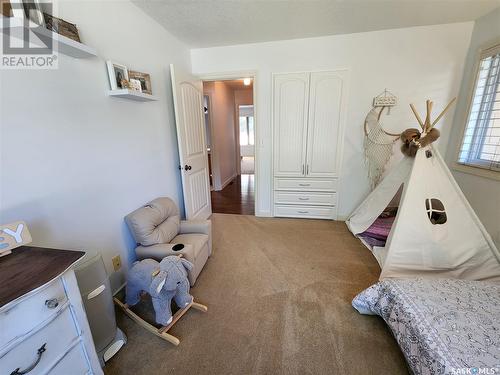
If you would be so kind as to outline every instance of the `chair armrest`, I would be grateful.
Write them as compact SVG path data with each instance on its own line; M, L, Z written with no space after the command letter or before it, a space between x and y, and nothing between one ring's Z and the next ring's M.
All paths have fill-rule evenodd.
M171 255L178 255L183 253L187 248L193 246L186 243L184 249L177 251L172 250L172 248L176 244L156 244L158 245L144 246L137 246L135 250L138 259L140 260L150 258L160 261L165 257Z
M209 256L210 256L212 252L212 235L211 220L195 220L191 221L180 221L180 227L179 234L186 234L195 233L204 234L208 235L209 239L208 238Z
M180 228L179 233L182 234L197 233L201 233L209 235L211 235L211 221L209 220L201 220L197 221L181 221L180 224Z

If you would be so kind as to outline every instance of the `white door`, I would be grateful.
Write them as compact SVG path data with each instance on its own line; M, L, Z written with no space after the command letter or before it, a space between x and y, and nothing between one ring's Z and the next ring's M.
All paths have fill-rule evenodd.
M339 152L341 145L340 132L343 119L343 113L344 81L345 71L337 72L317 72L311 73L308 123L306 175L310 177L337 177L340 165L339 164L340 159Z
M306 142L307 132L307 114L309 83L309 73L295 73L291 74L280 74L274 75L274 101L273 105L274 109L274 176L300 177L305 175Z
M184 200L186 216L187 220L206 219L211 215L211 207L207 150L205 143L205 131L203 107L203 88L202 81L183 71L170 65L177 133Z

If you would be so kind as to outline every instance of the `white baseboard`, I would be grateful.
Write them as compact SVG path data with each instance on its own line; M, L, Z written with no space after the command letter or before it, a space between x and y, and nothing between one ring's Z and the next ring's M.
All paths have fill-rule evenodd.
M233 181L237 176L236 172L235 174L222 183L221 189L219 190L223 190L231 181Z
M255 216L260 217L273 217L272 213L270 212L272 211L256 211Z

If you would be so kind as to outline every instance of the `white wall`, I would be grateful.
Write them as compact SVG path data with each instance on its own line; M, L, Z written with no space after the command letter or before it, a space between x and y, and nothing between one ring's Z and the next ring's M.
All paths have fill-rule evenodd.
M209 95L210 99L211 119L212 130L211 135L212 148L211 152L212 158L212 168L214 180L214 190L220 190L232 180L237 175L236 154L235 125L234 109L235 107L234 93L233 89L222 81L217 81L213 82L204 82L204 93Z
M464 72L457 104L457 109L453 123L454 132L450 140L447 155L447 160L452 168L456 158L457 150L462 140L462 131L466 121L470 94L474 83L475 63L479 49L500 41L500 7L498 9L478 19L475 23L469 48L465 63ZM500 181L465 173L452 169L455 178L469 201L497 245L500 249Z
M417 126L408 106L411 101L423 112L426 98L435 101L435 112L457 94L473 23L460 23L315 38L191 50L193 73L200 74L241 71L257 71L257 78L254 87L257 96L256 119L259 153L256 182L258 193L256 215L270 215L272 179L271 162L271 91L272 87L271 73L282 72L344 69L350 69L350 82L342 174L341 179L339 217L345 217L354 209L368 192L368 183L362 155L363 134L362 127L365 116L370 109L373 97L387 88L399 96L400 104L385 121L388 130L402 130ZM452 112L440 124L442 135L440 145L442 151L447 146L452 116Z
M84 42L97 49L99 57L90 59L74 59L63 55L59 55L59 69L52 71L1 71L1 139L0 222L5 223L20 219L27 221L36 245L103 253L108 272L112 272L111 257L120 253L125 264L134 257L134 244L123 221L125 215L155 197L170 196L178 203L182 200L169 70L169 63L174 63L190 70L189 50L130 2L86 2L64 2L60 4L58 16L77 24ZM153 94L160 99L156 102L141 103L105 96L109 86L105 63L109 59L151 74ZM119 283L121 278L119 274L113 278L115 288Z

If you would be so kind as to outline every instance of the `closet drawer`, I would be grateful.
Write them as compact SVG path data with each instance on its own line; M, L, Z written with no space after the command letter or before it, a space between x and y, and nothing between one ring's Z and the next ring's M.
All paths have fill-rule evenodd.
M335 205L336 193L305 192L276 191L274 193L274 202L277 204L291 204L310 205L333 206Z
M67 298L61 278L55 278L52 282L33 294L25 297L13 306L6 309L2 309L0 313L0 349L15 339L25 334L61 310L62 306L66 304Z
M328 219L336 219L336 208L334 207L303 206L295 206L275 205L274 212L274 216L279 217L305 218Z
M316 191L335 192L337 189L337 179L320 180L322 179L309 179L305 178L301 179L285 178L275 178L274 183L274 189L277 190L305 191Z
M5 354L0 354L0 367L7 375L19 368L20 371L30 367L39 359L37 364L30 374L43 374L47 372L59 361L63 354L67 352L69 348L73 346L78 339L78 335L73 320L70 308L66 307L48 324L12 348ZM40 353L42 346L44 349L43 353Z

